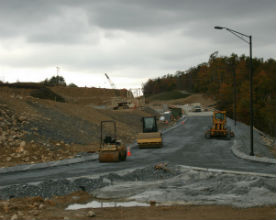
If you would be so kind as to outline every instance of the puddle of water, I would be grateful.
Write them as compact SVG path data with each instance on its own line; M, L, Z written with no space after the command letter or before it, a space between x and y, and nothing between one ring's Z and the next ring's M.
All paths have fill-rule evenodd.
M105 202L97 201L93 201L86 204L74 204L70 205L65 209L68 210L75 210L87 208L97 208L114 207L130 207L139 206L143 206L146 207L151 205L147 203L138 202L134 201L122 202Z

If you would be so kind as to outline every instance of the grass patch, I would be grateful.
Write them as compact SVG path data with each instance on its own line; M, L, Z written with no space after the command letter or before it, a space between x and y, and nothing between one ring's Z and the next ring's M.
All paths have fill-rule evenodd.
M176 90L172 90L174 91L170 91L157 94L150 96L147 98L149 101L158 100L171 100L176 99L185 98L191 95L186 93L181 93L183 92Z

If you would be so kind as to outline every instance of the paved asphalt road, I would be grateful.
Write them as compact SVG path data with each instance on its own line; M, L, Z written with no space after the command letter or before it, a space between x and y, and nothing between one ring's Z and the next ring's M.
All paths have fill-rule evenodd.
M275 174L276 172L276 165L249 161L238 158L233 155L231 151L231 147L233 144L233 140L211 139L205 139L204 134L211 122L210 117L202 116L191 116L186 119L184 124L178 123L180 124L163 135L164 141L163 148L159 149L140 149L136 146L132 147L131 150L132 156L127 158L126 162L116 163L99 163L97 160L63 166L48 168L37 170L32 170L21 172L16 172L0 175L0 186L15 184L34 182L52 179L61 178L75 177L87 175L93 175L108 172L112 172L130 168L142 167L146 165L165 161L169 163L209 168L255 172Z

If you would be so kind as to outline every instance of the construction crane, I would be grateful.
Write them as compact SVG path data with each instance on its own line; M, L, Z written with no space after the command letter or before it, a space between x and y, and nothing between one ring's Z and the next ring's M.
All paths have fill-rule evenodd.
M107 74L106 72L105 75L107 79L108 80L110 85L112 89L116 89L116 86L115 85L111 80Z
M128 100L123 96L124 95L120 93L123 91L116 89L116 86L115 85L110 78L106 72L105 75L107 79L108 80L111 87L111 88L115 90L115 93L116 97L113 97L112 104L114 110L125 109L129 109L129 104L130 104Z

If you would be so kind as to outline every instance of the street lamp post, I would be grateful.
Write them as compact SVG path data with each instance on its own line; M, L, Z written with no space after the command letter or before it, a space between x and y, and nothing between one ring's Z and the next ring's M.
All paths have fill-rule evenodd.
M245 42L249 44L250 60L250 156L254 156L253 141L253 128L254 122L253 101L253 90L252 86L253 82L253 73L252 54L252 37L251 35L247 35L234 30L226 27L216 26L214 28L219 30L223 30L224 29L239 38ZM244 37L248 38L248 40L244 39Z
M234 104L233 109L233 111L234 115L233 113L234 119L234 123L236 128L236 117L237 119L236 109L237 105L236 104L236 72L234 68L233 75L233 79L234 93L234 102L233 106Z

